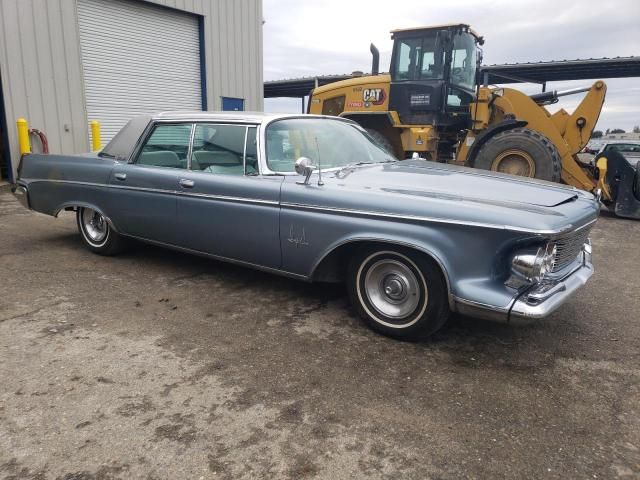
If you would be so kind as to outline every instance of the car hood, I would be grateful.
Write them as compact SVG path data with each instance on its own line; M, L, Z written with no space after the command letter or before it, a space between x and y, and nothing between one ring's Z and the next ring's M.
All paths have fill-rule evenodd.
M386 190L431 197L446 197L452 200L470 200L478 202L520 204L551 207L576 199L578 192L574 188L562 186L556 183L518 177L462 167L417 160L411 160L386 164L380 164L336 172L332 175L338 179L352 177L348 180L355 183L375 185Z
M311 185L300 188L284 188L282 200L294 203L319 205L337 208L344 206L355 209L403 215L426 216L431 218L514 226L516 229L557 230L583 223L597 217L598 207L590 193L554 183L421 160L407 160L390 163L357 166L336 171L328 171L323 174L324 186L317 188L317 174L311 178Z

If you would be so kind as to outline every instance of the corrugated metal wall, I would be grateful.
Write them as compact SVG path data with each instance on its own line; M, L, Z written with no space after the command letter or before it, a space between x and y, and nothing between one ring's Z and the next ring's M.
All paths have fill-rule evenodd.
M78 15L88 120L97 119L101 122L101 141L106 144L135 115L152 114L160 110L203 110L199 15L166 8L146 2L133 2L126 0L78 0ZM132 79L123 83L122 78Z
M1 0L0 5L0 70L7 121L9 143L14 171L18 160L18 150L15 120L21 117L27 118L31 126L47 132L51 152L78 152L88 148L88 129L84 101L82 75L80 60L80 45L76 20L76 0L60 0L53 2L45 0Z
M17 168L18 150L15 121L19 117L27 118L31 126L47 132L51 153L74 153L87 151L89 147L88 121L85 104L76 0L0 0L0 67L13 169ZM147 0L154 3L204 16L204 43L208 110L221 110L221 96L244 98L247 110L263 110L262 19L262 0Z
M206 84L209 110L221 110L221 96L244 98L246 110L263 111L263 77L262 0L148 0L155 3L199 14L205 16L205 58L207 67ZM219 65L223 68L210 68L209 65Z

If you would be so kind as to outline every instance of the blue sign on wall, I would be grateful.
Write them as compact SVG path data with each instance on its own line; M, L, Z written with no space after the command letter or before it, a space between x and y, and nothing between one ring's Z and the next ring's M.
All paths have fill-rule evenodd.
M240 98L222 97L222 111L244 111L244 99Z

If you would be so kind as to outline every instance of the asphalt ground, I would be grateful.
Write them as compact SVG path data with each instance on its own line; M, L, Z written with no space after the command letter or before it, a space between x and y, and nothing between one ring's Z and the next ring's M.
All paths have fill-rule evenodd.
M593 232L595 273L588 285L551 317L532 326L518 328L455 316L431 341L417 344L397 342L369 331L351 312L342 286L312 285L141 244L116 258L101 257L83 249L71 213L55 219L23 210L10 194L1 193L0 208L0 478L78 480L128 478L162 479L259 478L374 478L457 479L542 478L575 479L640 478L640 248L640 223L602 215Z

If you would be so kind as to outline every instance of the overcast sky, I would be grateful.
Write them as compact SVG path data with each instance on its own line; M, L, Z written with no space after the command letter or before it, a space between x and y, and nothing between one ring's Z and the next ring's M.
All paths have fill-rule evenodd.
M320 75L349 73L355 70L370 71L371 61L369 42L375 43L381 52L381 71L388 71L392 43L389 34L391 29L445 23L468 23L485 38L484 63L489 64L640 55L640 0L490 0L483 2L468 0L427 1L423 0L312 0L264 0L264 80L271 80ZM608 90L604 108L597 129L622 128L629 130L640 123L640 78L607 80ZM265 110L275 112L300 112L300 99L265 99ZM589 85L592 81L550 82L547 88L559 90ZM549 108L553 111L561 107L572 112L582 95L576 95ZM515 84L517 88L529 93L540 91L540 86Z

